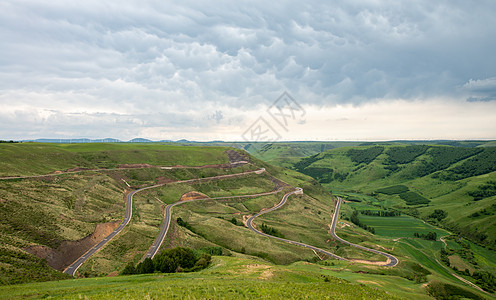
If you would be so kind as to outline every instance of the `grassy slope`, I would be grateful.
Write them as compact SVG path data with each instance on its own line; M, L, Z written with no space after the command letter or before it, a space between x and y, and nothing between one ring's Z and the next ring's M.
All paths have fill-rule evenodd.
M354 142L298 142L286 143L282 142L278 143L258 144L247 149L247 151L256 157L266 162L285 167L289 167L301 158L323 152L327 150L341 147L358 145L360 143Z
M195 178L219 173L223 174L227 171L203 169L195 170L131 169L101 172L88 171L49 177L7 180L0 180L0 283L5 284L36 280L47 280L66 277L47 266L42 260L23 251L27 247L39 244L56 249L63 240L75 240L83 238L94 231L96 224L105 222L122 220L125 203L123 197L124 179L131 184L153 184L161 176L173 179ZM197 165L227 162L227 157L224 153L225 148L215 147L186 147L155 145L111 144L59 145L26 143L28 144L0 144L2 159L0 163L0 174L4 176L45 174L50 172L78 167L94 168L111 167L127 163L146 163L162 165ZM34 272L36 276L26 276Z
M0 176L16 176L41 175L60 170L64 170L76 167L93 168L110 168L115 167L119 164L153 164L165 166L179 164L190 166L209 164L227 163L227 157L222 153L227 149L223 147L184 147L171 145L151 144L53 144L31 143L23 143L21 144L0 144Z
M416 207L421 217L427 217L435 209L442 209L448 212L448 217L441 223L447 228L488 234L487 242L495 244L496 236L496 215L483 215L477 218L468 217L478 211L489 208L495 203L496 195L476 202L467 194L486 182L496 180L496 172L481 175L467 178L456 181L448 181L434 178L432 174L420 177L415 177L415 172L426 162L433 161L428 151L407 164L399 165L399 170L392 172L386 169L385 162L388 157L386 153L391 146L386 146L385 151L368 164L358 164L352 161L347 152L352 148L342 148L331 150L318 156L318 160L309 165L309 167L331 168L335 174L348 174L345 180L334 180L329 183L325 183L324 186L336 193L343 192L347 194L357 191L361 194L373 194L378 189L399 184L406 185L412 191L430 200L430 204L425 206L409 206L397 195L389 195L379 194L375 195L381 206L402 209L409 209ZM450 165L446 169L460 165L470 157Z
M147 298L157 299L161 298L198 299L226 299L281 298L309 298L318 299L330 297L334 299L396 299L390 293L330 276L323 277L321 266L308 264L304 265L298 264L287 267L277 266L256 260L230 257L215 257L211 267L198 273L189 273L125 276L106 278L95 278L57 282L27 284L20 286L14 286L0 287L0 298L23 297L37 297L50 296L56 298L114 299Z
M269 261L286 264L306 259L312 261L317 259L313 252L291 245L256 235L245 228L228 222L233 216L241 222L241 215L253 213L279 202L281 195L263 197L242 201L209 201L181 206L173 210L173 221L178 215L191 224L196 232L192 232L172 222L171 232L162 247L168 247L181 245L196 248L218 245L224 247L224 253L242 258L253 254ZM235 195L269 190L274 187L266 177L250 177L206 184L182 186L177 185L151 191L136 197L135 213L132 224L119 236L80 269L81 273L86 273L95 275L109 273L120 268L128 261L138 261L156 235L161 218L160 211L163 206L160 202L171 203L185 192L193 190L201 191L211 196ZM305 196L291 196L288 204L279 211L265 215L254 222L259 225L264 222L282 232L286 237L325 248L345 257L380 260L381 258L353 248L337 244L329 240L328 227L332 210L332 200L329 194L312 178L297 172L268 165L256 159L252 159L258 166L266 168L269 173L293 185L303 187ZM416 262L425 263L427 268L433 272L432 278L442 278L447 281L455 280L449 277L444 278L437 266L428 265L431 261L425 259L426 255L411 255L418 253L406 242L396 242L387 237L375 236L356 227L341 228L339 233L342 237L369 247L380 249L379 244L383 247L393 248L392 253L400 257L400 267L390 270L380 267L350 264L337 264L335 268L327 268L325 272L333 276L359 280L366 285L383 288L407 297L425 295L420 283L406 280L416 274L414 268ZM124 178L133 184L151 184L158 175L174 179L183 179L214 174L220 170L196 170L192 171L145 169L143 170L121 170L98 175L119 187L116 191L124 186L119 179ZM121 163L116 157L120 157L126 163L141 162L132 148L127 148L133 154L125 153L124 147L105 158L112 157L112 164ZM202 154L205 148L197 148L197 156L182 156L185 162L177 161L166 163L157 160L156 164L184 164L202 161L201 157L210 163L208 155ZM102 145L89 145L89 149L77 144L71 151L79 154L84 153L97 154ZM143 291L128 281L125 286L140 295ZM305 264L299 263L280 270L304 269ZM77 292L86 293L84 283L77 283ZM221 279L215 282L226 294L225 285ZM54 205L55 212L68 203L61 202ZM50 289L51 283L35 287L41 290ZM228 271L228 280L234 280L233 271ZM84 187L83 194L88 199L93 199L87 193ZM124 209L115 205L115 214ZM114 202L122 204L122 194ZM103 159L100 166L111 166ZM281 286L288 283L287 279L283 276ZM161 157L158 151L149 157ZM226 159L222 156L214 161L221 162ZM55 188L68 188L68 183ZM82 178L82 182L91 181L91 178ZM249 288L243 287L240 292L247 292ZM343 212L349 211L349 207L343 206ZM386 272L387 276L372 275ZM98 214L95 204L92 212ZM108 279L107 284L112 285L112 279ZM153 159L148 158L148 163L153 163ZM71 177L79 179L79 174ZM320 273L325 269L319 266ZM145 147L139 151L146 152ZM307 281L301 280L297 285ZM186 151L194 151L192 147ZM16 182L30 182L34 180L23 181ZM11 190L10 186L3 190ZM164 151L170 148L164 146Z
M453 284L458 281L451 275L452 271L444 267L439 263L440 257L439 251L445 245L439 241L427 241L413 238L413 232L425 233L430 232L436 232L438 237L449 234L438 226L442 226L449 229L463 228L467 231L476 231L488 234L490 243L496 236L496 217L492 214L482 215L476 218L470 217L473 213L485 209L491 213L496 197L491 197L475 202L467 193L482 184L496 179L496 172L467 178L456 181L449 181L441 180L430 175L419 177L411 176L427 162L433 161L428 151L407 164L400 165L399 171L391 172L385 168L385 163L388 158L387 151L391 146L386 146L385 150L371 162L359 164L353 161L347 152L352 148L341 148L328 151L317 156L308 167L313 168L331 168L334 174L347 174L346 179L335 179L324 185L329 189L342 196L360 201L347 203L342 208L342 216L350 215L353 208L359 210L376 210L381 207L398 209L410 213L418 212L419 216L425 218L436 209L442 209L448 212L448 217L441 222L431 220L434 226L409 216L391 217L360 216L360 220L369 226L376 227L375 242L389 248L388 244L396 249L393 253L408 260L419 263L432 272L431 279L438 278L443 278ZM409 206L397 195L374 194L377 189L404 183L410 190L431 200L430 205ZM471 267L494 273L496 265L495 252L466 241L475 257L476 265L471 265L467 259L463 262ZM448 170L462 164L471 158L467 158L447 166ZM348 236L349 241L355 239L357 229ZM345 235L349 227L343 227L341 235ZM392 238L397 238L393 245L389 242ZM347 221L348 225L355 226Z

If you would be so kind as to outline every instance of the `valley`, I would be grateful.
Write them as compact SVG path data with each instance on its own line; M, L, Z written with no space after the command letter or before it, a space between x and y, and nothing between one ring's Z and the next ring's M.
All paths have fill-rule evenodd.
M96 284L91 277L97 277L114 282L117 289L129 277L107 277L118 275L127 263L137 263L165 249L181 246L203 251L217 246L222 256L215 256L209 268L195 273L171 274L158 278L153 275L133 275L128 287L139 296L144 292L136 284L144 277L153 282L183 278L183 284L202 278L222 289L245 277L268 293L284 284L299 285L313 282L326 291L326 282L351 297L379 288L377 298L388 298L388 292L400 297L430 297L440 290L468 295L473 298L490 297L476 287L478 274L494 274L496 256L491 244L494 239L491 225L477 227L472 236L458 230L450 222L459 206L444 205L443 198L476 189L492 180L491 166L486 168L479 181L463 172L476 156L491 161L493 152L480 149L456 152L449 164L430 164L427 155L436 155L439 146L414 146L428 149L408 149L414 168L401 163L391 168L391 146L368 146L340 147L307 157L293 158L289 169L269 164L244 151L220 146L196 146L112 144L60 145L28 143L16 145L0 145L5 160L0 171L1 226L2 254L0 297L9 292L12 284L71 278L60 271L88 279L67 280L59 289L75 289L91 295L83 286ZM28 283L17 295L39 295L51 283ZM479 207L479 217L486 223L494 221L490 205ZM247 265L264 265L248 275L238 268ZM455 272L448 265L468 268L469 275ZM345 292L347 284L364 286L361 290ZM101 224L108 224L106 233L92 234ZM483 195L476 203L494 203L493 198ZM245 290L233 289L240 296L250 290L248 284ZM203 297L212 292L207 290L196 291ZM414 171L428 174L420 177L411 175ZM75 265L68 266L79 257L85 258ZM477 240L480 234L487 234L486 239ZM67 254L74 259L68 265ZM91 243L81 244L91 236ZM470 223L462 218L460 225ZM99 244L92 253L88 250Z

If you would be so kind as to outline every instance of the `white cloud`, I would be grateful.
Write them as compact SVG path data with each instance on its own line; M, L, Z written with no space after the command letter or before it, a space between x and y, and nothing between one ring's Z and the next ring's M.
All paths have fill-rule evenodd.
M258 105L269 105L283 90L288 90L305 105L321 105L328 107L347 104L366 105L372 101L390 102L396 99L404 99L406 104L419 99L452 99L453 105L459 100L486 101L496 99L495 77L496 63L494 56L496 29L493 13L496 9L495 1L481 1L476 5L446 1L408 3L393 1L340 1L331 4L323 1L272 3L257 1L219 1L215 5L188 1L177 4L154 1L113 3L97 1L68 2L5 1L0 4L0 109L10 126L0 134L6 139L16 131L16 137L22 137L23 133L42 136L51 132L72 132L75 136L95 135L114 124L131 123L125 134L115 129L116 137L131 138L136 134L156 134L164 130L149 131L151 125L180 133L182 128L197 128L199 120L217 122L207 117L220 110L224 117L217 125L228 126L228 115L241 117L236 111L254 111ZM81 120L90 131L63 123L73 118ZM25 114L30 114L35 122L21 124ZM46 112L58 112L40 118ZM18 115L12 113L14 105L17 109Z

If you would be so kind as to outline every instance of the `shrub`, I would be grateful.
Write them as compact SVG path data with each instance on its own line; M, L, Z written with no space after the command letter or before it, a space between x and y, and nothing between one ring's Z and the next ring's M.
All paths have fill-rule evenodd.
M437 299L458 299L462 298L479 299L483 299L483 298L465 289L452 285L446 283L436 282L431 282L427 287L427 293Z
M478 190L468 192L468 195L472 197L474 201L478 201L483 199L489 197L496 195L496 182L492 181L490 181L483 185L478 186Z
M447 217L447 212L443 210L439 209L435 209L433 213L428 216L428 218L437 219L439 221Z
M276 229L272 227L267 226L265 223L262 223L261 227L261 231L269 235L275 236L277 237L284 238L284 235L281 233Z

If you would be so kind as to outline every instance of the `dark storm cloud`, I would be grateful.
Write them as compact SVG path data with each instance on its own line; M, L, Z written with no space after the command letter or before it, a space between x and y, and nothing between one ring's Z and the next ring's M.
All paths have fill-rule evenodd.
M27 107L42 115L44 110L55 110L60 114L80 113L93 115L97 119L110 113L138 119L145 125L148 113L167 116L156 121L165 127L181 120L197 126L205 122L220 123L229 121L225 112L232 108L251 109L260 104L270 104L283 90L289 90L302 104L333 105L344 103L359 104L382 99L459 98L474 100L492 100L495 96L496 57L493 53L496 45L495 1L418 1L410 2L388 1L297 1L280 3L244 1L220 1L213 3L186 1L178 4L161 1L131 2L82 1L76 2L3 1L0 5L0 104L4 108L2 118L28 112ZM189 118L180 115L202 110L204 118ZM208 118L218 111L223 112L224 118ZM137 124L127 121L130 128Z

